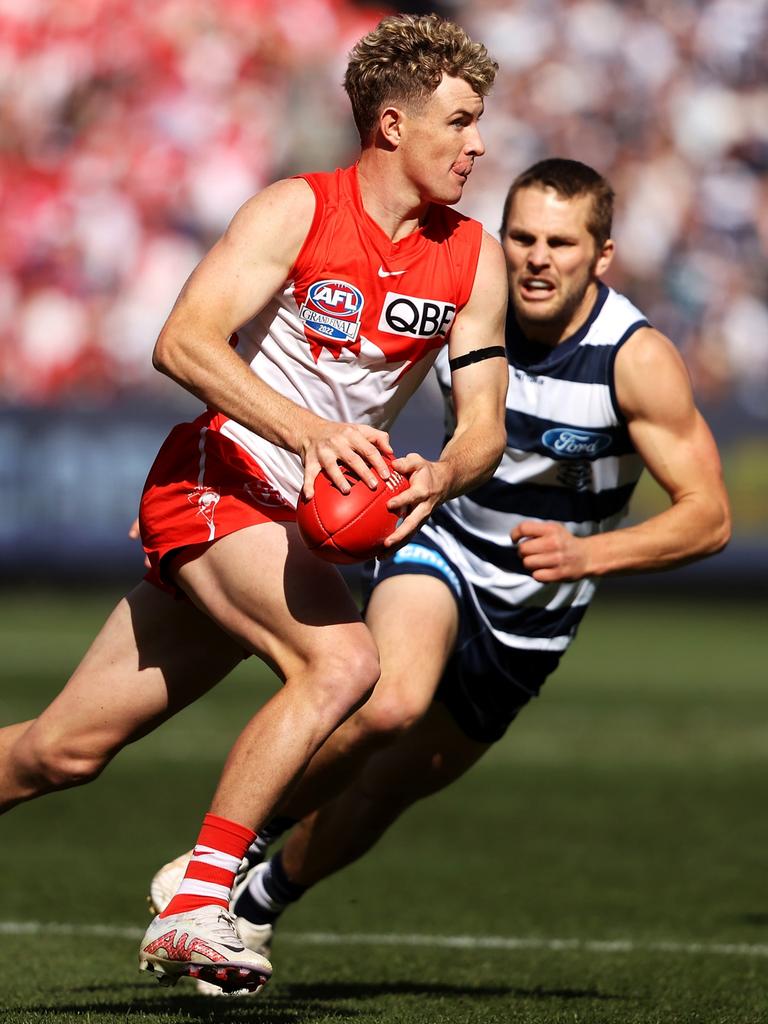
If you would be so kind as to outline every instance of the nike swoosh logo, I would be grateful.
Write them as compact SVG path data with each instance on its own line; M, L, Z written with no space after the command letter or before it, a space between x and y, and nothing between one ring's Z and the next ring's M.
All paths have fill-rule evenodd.
M405 273L407 270L390 271L386 271L381 265L378 270L378 277L385 278L391 276L399 276Z

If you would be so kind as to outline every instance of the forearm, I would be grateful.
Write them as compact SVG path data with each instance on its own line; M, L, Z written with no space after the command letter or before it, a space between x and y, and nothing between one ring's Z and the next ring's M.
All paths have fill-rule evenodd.
M306 439L320 420L318 416L275 391L255 374L226 342L219 338L198 338L191 351L180 335L194 330L193 325L166 331L160 336L153 358L154 367L210 406L280 447L296 452L301 452Z
M448 491L444 501L473 489L491 478L502 456L506 442L506 434L497 420L484 420L462 430L457 430L442 450L439 460L448 470Z
M595 576L671 569L722 550L730 538L730 518L727 506L716 500L705 500L692 496L679 500L668 509L638 525L594 535L583 539L587 552L587 575Z

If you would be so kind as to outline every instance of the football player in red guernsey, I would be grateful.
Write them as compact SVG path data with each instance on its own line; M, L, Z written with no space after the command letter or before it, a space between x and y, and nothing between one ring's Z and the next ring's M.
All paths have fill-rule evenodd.
M244 204L184 287L154 347L154 365L206 404L197 420L173 428L150 471L140 509L141 534L150 565L147 577L117 606L62 692L37 719L0 730L0 809L94 778L125 744L140 737L214 686L247 654L257 654L274 667L285 684L248 722L231 750L180 888L140 942L139 963L169 985L186 973L228 989L257 988L271 975L270 962L240 941L228 909L236 867L258 830L328 736L371 694L379 675L378 650L339 574L305 549L294 521L298 495L310 496L321 468L345 491L344 464L373 486L387 476L388 428L446 343L452 363L458 428L436 462L411 453L392 463L411 485L390 503L403 519L386 543L397 546L412 536L436 505L488 479L504 449L504 399L507 377L503 335L507 290L502 248L476 223L449 208L460 199L475 159L485 152L478 124L497 68L483 46L437 15L387 17L353 48L344 81L362 142L359 162L347 169L278 181Z

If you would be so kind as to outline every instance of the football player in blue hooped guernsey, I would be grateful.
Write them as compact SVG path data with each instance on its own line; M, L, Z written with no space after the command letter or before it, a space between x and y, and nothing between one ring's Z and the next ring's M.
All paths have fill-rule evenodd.
M408 805L456 780L498 739L555 668L572 641L602 575L671 568L721 550L731 536L729 506L716 445L694 402L686 369L674 346L625 298L600 281L612 261L612 188L595 170L574 160L549 159L532 166L513 182L505 202L501 233L509 274L507 449L492 481L438 508L411 542L374 568L365 618L382 654L382 677L372 699L344 724L315 756L303 780L251 852L252 871L234 894L239 931L255 947L267 943L278 914L313 884L362 855ZM669 494L669 508L638 525L619 527L644 465ZM264 841L296 823L279 854L262 863ZM164 878L178 873L183 856L153 879L153 899L162 903ZM437 365L450 419L451 400L448 362Z

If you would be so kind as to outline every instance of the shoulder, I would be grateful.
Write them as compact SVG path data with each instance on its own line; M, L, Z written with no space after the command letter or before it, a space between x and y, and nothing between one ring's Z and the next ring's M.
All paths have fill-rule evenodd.
M506 264L503 251L499 241L483 229L481 234L475 283L475 288L480 288L492 292L502 292L506 301L508 286Z
M666 368L671 364L681 367L685 366L682 358L671 340L655 328L647 325L636 329L622 346L617 355L616 366L624 368L624 372L631 371L647 373Z
M302 178L281 179L268 186L245 202L236 213L225 232L224 241L230 245L251 249L255 244L262 250L272 249L273 253L278 256L284 253L297 252L312 226L316 208L315 195L307 182Z
M649 326L637 329L617 353L615 368L615 381L617 398L622 412L629 417L656 403L683 401L686 405L692 400L690 380L684 360L672 342L661 332Z
M503 268L507 267L506 266L503 250L499 241L492 235L484 229L481 228L481 246L480 251L483 258Z
M463 309L469 313L475 330L477 317L490 326L494 338L484 340L485 345L504 344L503 335L508 299L508 281L506 265L503 252L499 243L493 236L481 229L478 255L474 270L468 274L468 297Z
M295 218L312 220L316 203L314 191L306 179L298 177L280 180L269 185L245 202L235 216L232 223L246 229L255 222L270 220L285 225L290 223Z

